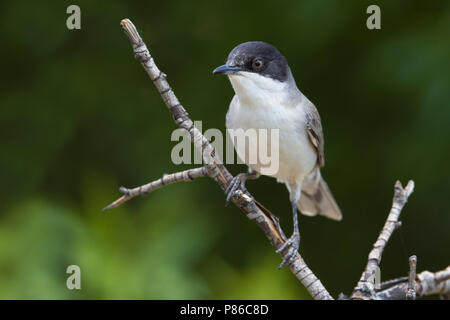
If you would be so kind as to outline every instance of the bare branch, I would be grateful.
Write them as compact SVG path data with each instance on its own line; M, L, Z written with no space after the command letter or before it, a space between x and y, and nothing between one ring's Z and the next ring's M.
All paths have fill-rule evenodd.
M352 299L372 299L375 295L374 278L375 274L379 267L383 251L394 230L396 229L401 211L408 199L414 188L414 183L411 179L404 189L399 181L396 182L392 207L384 226L381 231L377 240L373 246L373 248L369 254L368 262L360 280L354 290L352 295Z
M450 265L447 268L441 271L433 273L428 271L424 271L417 276L418 286L416 290L417 294L421 296L425 295L436 294L446 294L450 293Z
M123 187L119 189L122 194L125 194L102 210L106 210L117 207L127 201L137 196L142 195L146 195L153 191L162 187L163 186L177 182L186 181L191 181L196 178L201 177L207 176L208 174L206 167L202 167L198 168L190 169L176 173L163 175L163 177L159 179L138 187L130 189Z
M179 127L184 129L189 133L195 148L201 152L208 176L216 181L224 191L233 177L232 176L218 158L215 154L215 150L208 141L194 125L192 121L172 90L166 79L166 75L160 71L156 65L145 44L134 26L130 20L124 19L121 24L133 47L135 58L140 62L154 84ZM272 245L279 249L286 240L286 237L281 229L277 218L253 198L248 192L239 191L231 198L232 202L244 212L248 218L254 221L261 228ZM333 299L317 277L312 273L298 252L295 259L289 266L291 270L297 278L306 288L313 298L319 300L328 300ZM282 253L283 258L287 250Z
M415 293L417 297L422 297L427 295L440 294L444 297L450 295L450 265L446 269L436 272L423 271L416 276L414 281ZM375 299L380 300L398 300L407 298L408 291L410 287L410 279L405 277L405 278L397 279L400 281L389 281L381 284L381 290L376 290Z
M164 176L160 179L130 190L123 187L119 189L124 195L115 201L104 209L114 208L134 197L147 194L167 184L183 181L189 181L199 177L208 176L217 182L222 189L226 189L232 177L215 153L214 149L209 142L194 125L192 121L172 90L166 79L166 75L158 69L145 44L134 26L130 20L124 19L121 24L133 47L135 57L142 65L157 89L169 110L172 114L177 125L188 132L195 148L201 152L205 167L191 169ZM384 226L370 253L367 265L351 297L353 299L413 299L424 295L440 293L443 298L450 298L450 266L444 270L434 273L424 271L416 276L416 269L417 257L410 257L410 269L409 276L382 283L379 289L375 290L373 278L380 264L383 251L393 231L401 225L399 218L401 211L414 188L414 183L410 180L405 188L397 181L391 210ZM230 200L261 228L272 245L278 248L285 242L286 238L278 222L278 218L254 199L248 191L238 190ZM333 299L319 280L306 264L298 252L295 259L289 266L291 271L306 288L313 298L319 300L326 300ZM287 252L282 252L283 257Z
M414 255L409 258L409 262L410 268L408 280L408 287L406 295L406 299L409 300L416 300L415 284L417 261L417 257Z

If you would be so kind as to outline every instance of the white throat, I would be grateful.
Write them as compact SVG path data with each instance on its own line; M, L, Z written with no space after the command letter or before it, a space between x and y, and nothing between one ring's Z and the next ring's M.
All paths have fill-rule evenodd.
M270 104L283 104L287 101L290 91L288 82L283 82L251 72L244 72L242 71L236 74L232 74L228 76L235 92L242 104L250 107L255 106L255 107Z

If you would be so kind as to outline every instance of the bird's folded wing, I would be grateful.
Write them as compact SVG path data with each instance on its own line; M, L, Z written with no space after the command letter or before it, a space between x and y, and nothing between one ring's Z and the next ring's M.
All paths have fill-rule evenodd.
M324 166L325 162L324 155L324 141L322 128L320 116L316 108L312 103L308 101L305 106L306 117L307 129L307 133L311 143L315 148L317 152L317 164L319 168Z

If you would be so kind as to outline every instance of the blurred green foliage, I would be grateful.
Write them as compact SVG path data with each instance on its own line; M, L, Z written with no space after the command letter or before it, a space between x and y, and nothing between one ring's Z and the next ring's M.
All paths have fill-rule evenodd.
M276 271L280 260L260 230L234 206L224 207L223 193L209 178L171 186L106 213L99 210L118 196L118 185L135 186L188 167L172 165L170 135L175 126L164 104L139 64L133 58L130 46L118 23L127 16L135 23L159 65L194 120L203 120L203 128L224 128L224 117L233 92L225 77L213 77L211 70L224 62L229 51L241 41L262 40L276 45L289 61L300 89L316 104L322 116L326 145L326 168L322 171L343 211L344 219L339 223L320 218L300 217L302 255L333 295L350 292L360 275L370 248L388 214L395 180L415 179L416 189L402 215L403 227L395 233L386 250L382 266L382 280L407 274L409 254L417 254L419 269L438 270L448 265L450 216L447 201L450 183L447 165L450 158L450 68L450 6L448 1L234 1L174 1L106 2L76 1L81 8L82 30L69 31L66 27L68 1L3 1L0 6L1 122L0 298L49 299L177 299L230 298L308 299L308 294L287 269ZM291 233L289 200L284 186L264 177L248 184L249 190L280 218L287 234ZM366 28L367 5L380 4L382 15L382 30L370 31ZM66 267L72 264L81 266L81 291L66 289ZM228 166L234 174L244 170L244 166Z

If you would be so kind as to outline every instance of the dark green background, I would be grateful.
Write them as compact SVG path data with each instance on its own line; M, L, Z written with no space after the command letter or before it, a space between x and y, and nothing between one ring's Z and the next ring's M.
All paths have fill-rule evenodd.
M448 1L179 1L160 2L2 1L0 8L1 113L0 204L0 298L75 298L176 299L230 298L307 299L309 295L288 269L275 270L281 260L258 227L233 206L225 207L223 192L209 178L170 186L105 213L100 209L119 196L118 186L136 186L190 166L177 166L171 163L171 133L176 127L163 102L140 65L133 58L131 47L118 22L129 17L136 25L160 67L193 120L203 120L203 128L224 128L225 113L233 93L227 78L212 75L211 70L224 62L229 51L238 43L258 39L274 44L287 58L300 88L318 108L324 125L326 166L322 172L342 209L345 218L339 223L322 218L300 217L301 251L306 261L334 297L341 292L350 293L359 278L372 245L388 214L396 180L415 179L416 188L402 215L403 227L393 235L382 260L382 280L407 275L409 254L418 255L418 269L440 270L449 264L449 215L450 104L449 57L450 6ZM279 217L287 235L292 231L290 209L286 188L272 179L264 177L247 185L252 194ZM82 291L67 290L65 268L73 263L82 267ZM371 31L366 28L366 8L370 3L381 6L382 29ZM81 8L82 30L66 29L66 6L77 3ZM228 165L233 174L245 170L244 166Z

